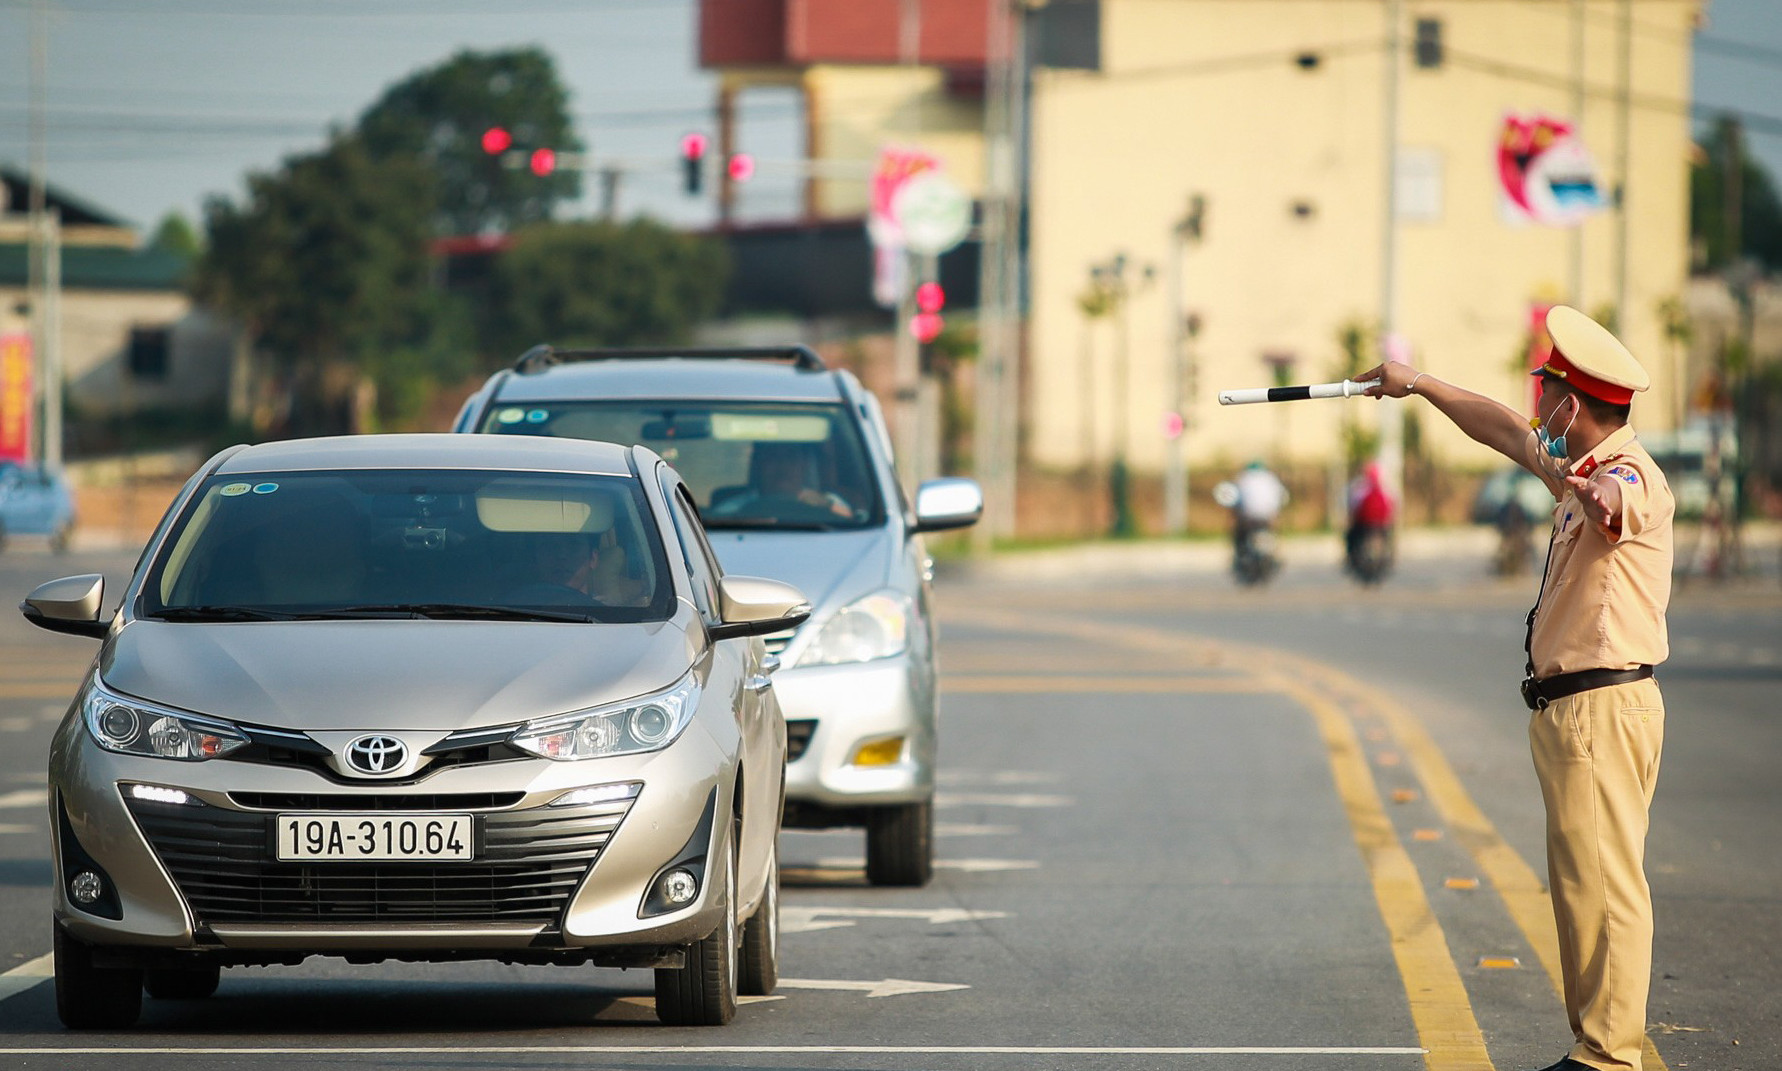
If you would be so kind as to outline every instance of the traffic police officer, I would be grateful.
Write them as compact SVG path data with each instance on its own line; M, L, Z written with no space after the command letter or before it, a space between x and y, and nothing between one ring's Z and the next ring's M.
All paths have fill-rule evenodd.
M1467 434L1529 469L1547 485L1558 502L1540 595L1528 618L1525 700L1532 712L1528 736L1546 808L1549 880L1558 934L1565 1003L1576 1043L1568 1055L1544 1071L1641 1069L1653 931L1650 891L1643 870L1644 844L1662 746L1664 704L1652 669L1669 654L1665 618L1670 590L1674 501L1663 475L1627 424L1632 395L1649 387L1648 374L1609 331L1572 307L1554 306L1545 317L1554 353L1538 370L1541 392L1533 428L1514 409L1398 363L1387 363L1357 378L1381 380L1370 397L1423 396Z

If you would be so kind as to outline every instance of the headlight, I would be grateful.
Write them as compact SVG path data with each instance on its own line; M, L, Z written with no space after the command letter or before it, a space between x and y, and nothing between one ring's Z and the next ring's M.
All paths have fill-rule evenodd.
M908 599L892 592L880 592L863 597L843 608L827 621L799 658L797 666L810 666L855 663L893 656L905 650L910 616Z
M112 693L91 677L82 700L83 719L92 738L103 748L114 752L196 762L221 757L246 745L249 741L238 729L223 720L167 709Z
M563 714L530 722L510 738L513 745L548 759L567 761L654 751L673 741L688 724L695 709L699 689L691 674L663 692L620 703Z

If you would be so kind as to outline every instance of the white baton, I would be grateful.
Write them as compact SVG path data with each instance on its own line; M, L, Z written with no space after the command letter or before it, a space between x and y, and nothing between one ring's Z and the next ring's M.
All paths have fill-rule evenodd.
M1217 395L1220 405L1232 405L1328 398L1346 398L1363 394L1366 390L1379 386L1380 380L1361 381L1344 380L1339 382L1306 385L1222 391Z

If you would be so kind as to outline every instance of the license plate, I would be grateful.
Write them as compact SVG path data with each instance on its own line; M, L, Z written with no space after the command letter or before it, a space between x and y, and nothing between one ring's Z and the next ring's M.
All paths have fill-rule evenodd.
M473 859L472 817L465 814L417 814L367 813L279 814L275 821L277 860L309 862L400 861L469 861Z

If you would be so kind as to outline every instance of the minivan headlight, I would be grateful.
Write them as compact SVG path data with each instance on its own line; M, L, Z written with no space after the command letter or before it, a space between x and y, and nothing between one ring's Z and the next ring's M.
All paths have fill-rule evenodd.
M655 751L674 741L689 723L697 704L698 686L691 673L669 689L637 699L548 717L527 723L509 739L513 745L544 758L567 761Z
M201 761L222 757L248 744L248 739L239 729L224 720L159 707L137 699L118 695L103 687L96 674L88 682L81 700L83 719L90 735L100 747L114 752L186 761Z
M879 592L868 595L845 606L827 621L800 656L797 666L829 665L864 662L896 655L906 650L910 612L908 599L898 593Z

